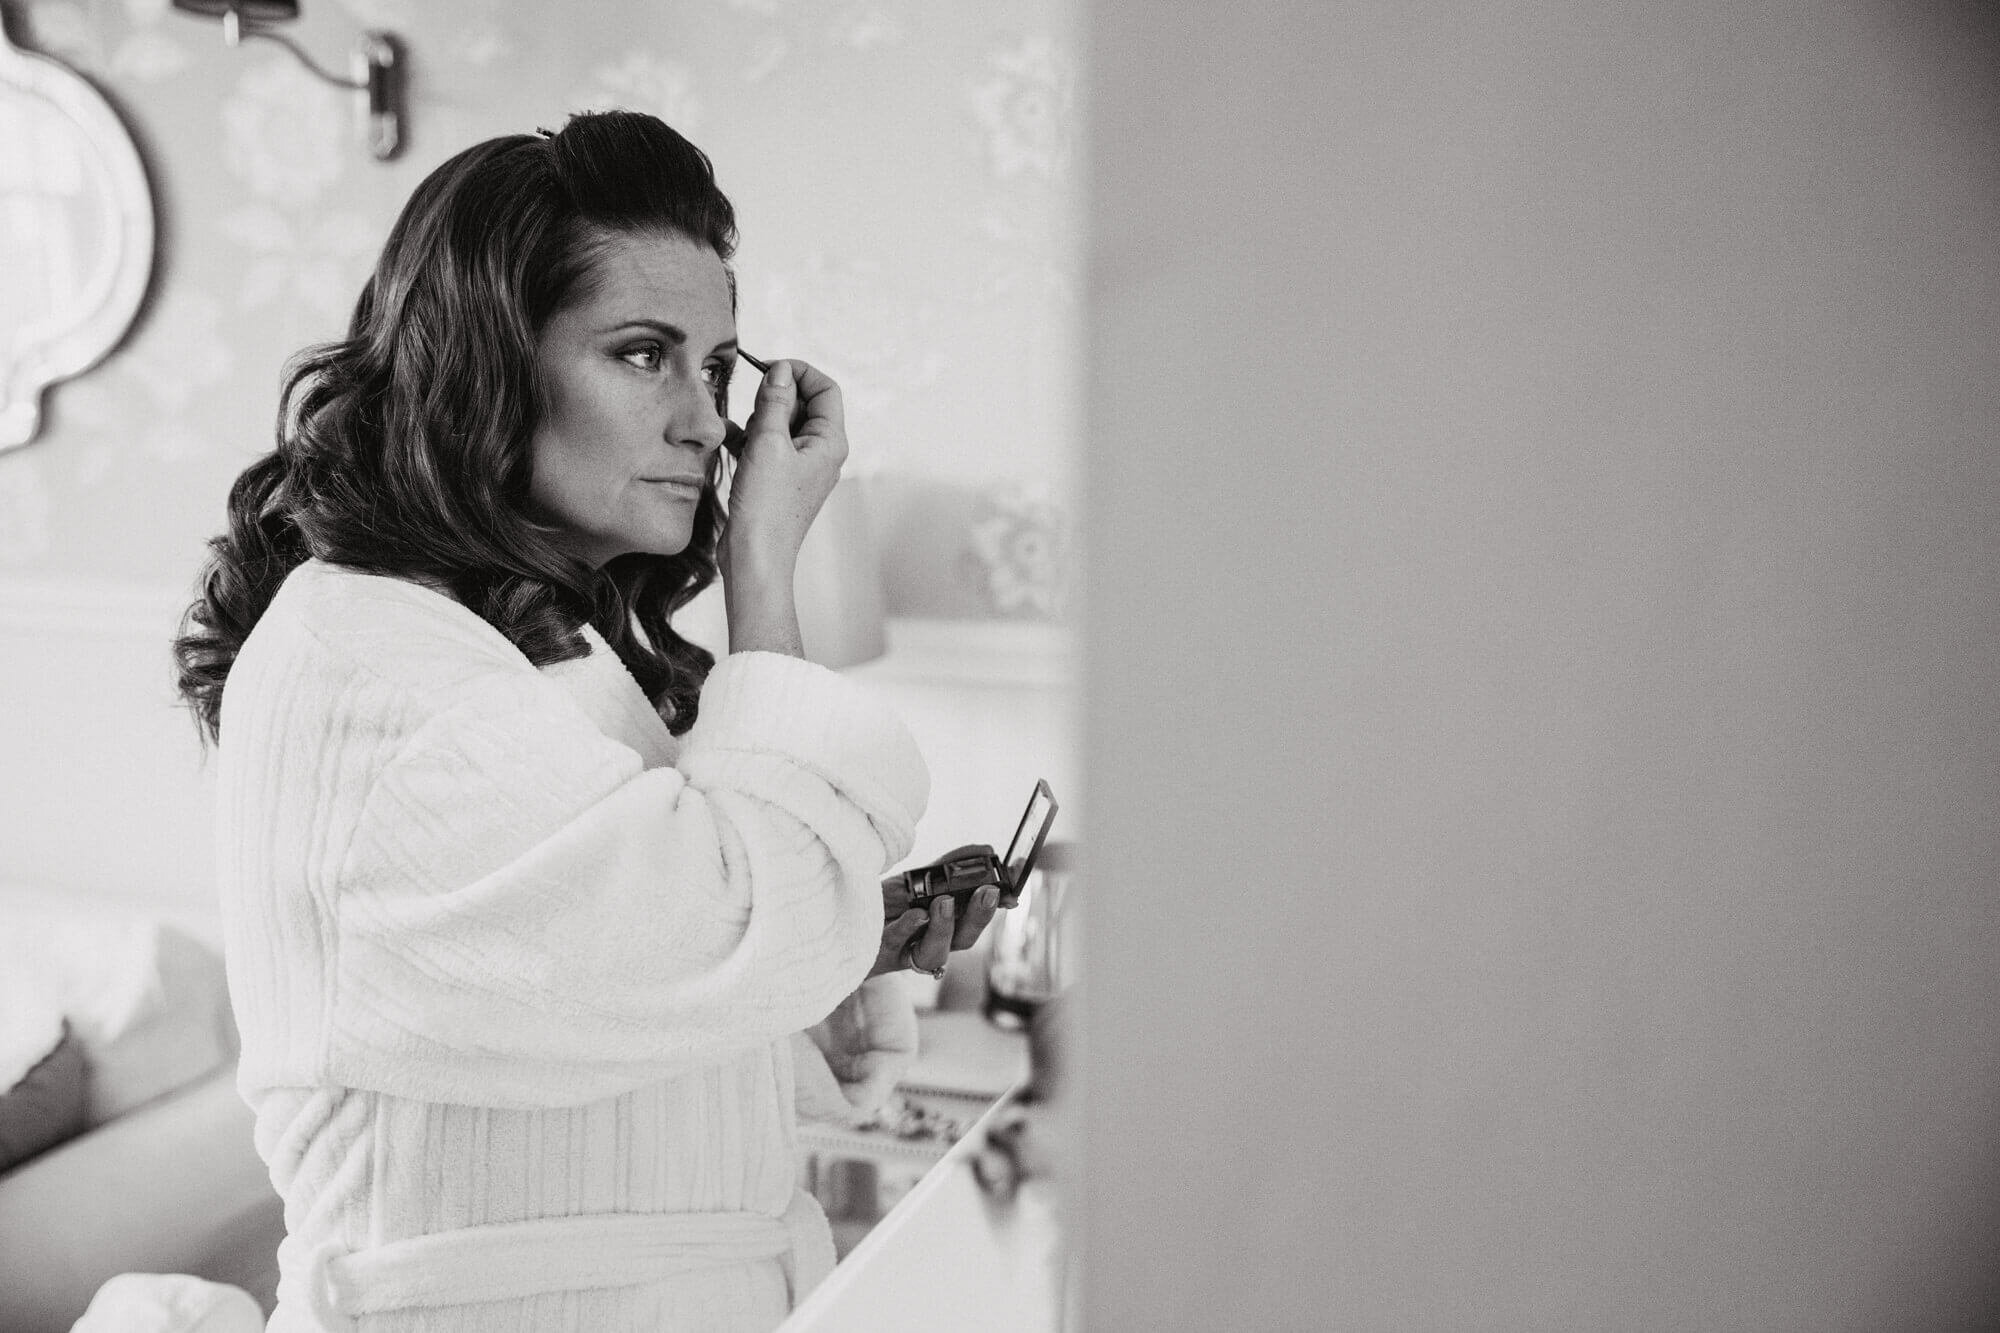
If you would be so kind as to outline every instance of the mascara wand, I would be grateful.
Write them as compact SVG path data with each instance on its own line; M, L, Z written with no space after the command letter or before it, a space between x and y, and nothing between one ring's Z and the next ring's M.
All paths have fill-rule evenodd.
M732 457L740 457L741 450L746 439L746 434L743 428L725 418L726 428L724 447ZM738 348L737 356L763 374L769 374L770 364Z

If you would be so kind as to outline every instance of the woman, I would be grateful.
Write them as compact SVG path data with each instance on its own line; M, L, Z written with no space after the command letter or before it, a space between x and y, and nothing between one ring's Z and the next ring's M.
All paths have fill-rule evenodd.
M791 588L800 539L836 481L846 447L838 387L808 364L775 362L742 431L723 416L735 344L732 211L701 152L650 116L576 116L559 134L497 138L460 153L423 181L397 221L344 340L307 353L289 372L276 450L238 478L200 597L177 644L182 692L219 748L219 848L230 986L244 1042L238 1086L257 1113L257 1142L287 1207L275 1330L771 1329L832 1262L826 1220L795 1184L794 1117L879 1098L914 1048L914 1020L891 971L939 968L992 918L991 889L954 922L949 906L890 914L879 875L908 851L929 776L906 732L849 681L802 661ZM722 570L732 653L718 664L667 619ZM736 454L726 519L716 491L725 453Z

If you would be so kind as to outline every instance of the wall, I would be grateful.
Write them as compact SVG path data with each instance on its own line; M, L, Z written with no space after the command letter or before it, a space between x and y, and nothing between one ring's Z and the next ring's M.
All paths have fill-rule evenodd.
M389 27L409 48L412 100L408 153L384 167L361 152L343 95L315 83L270 43L223 48L219 26L172 11L166 0L4 0L12 32L88 74L122 111L149 164L162 238L155 286L131 338L96 370L48 395L43 439L0 457L0 877L119 889L137 880L182 897L205 894L209 862L199 758L165 688L165 644L236 472L269 443L282 362L301 345L337 334L397 207L431 166L479 138L559 124L571 108L618 104L662 113L710 153L742 224L740 333L755 352L816 360L844 383L857 473L884 544L884 586L903 641L965 643L947 663L931 647L875 673L952 741L931 755L941 780L923 841L940 849L1008 827L1026 791L1017 770L1074 771L1066 686L1078 324L1073 15L1066 0L939 8L910 0L823 5L796 0L548 5L526 0L321 0L289 32L336 67L363 26Z
M1991 6L1867 2L1161 6L1105 0L1092 7L1086 752L1093 813L1086 1232L1090 1328L1987 1329L2000 1308L2000 412L2000 35Z

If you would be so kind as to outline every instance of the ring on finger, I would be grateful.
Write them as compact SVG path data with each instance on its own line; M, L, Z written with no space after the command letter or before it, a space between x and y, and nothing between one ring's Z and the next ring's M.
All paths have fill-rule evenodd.
M920 933L905 944L903 951L903 961L911 970L928 976L935 980L941 980L945 973L948 957L935 968L925 968L916 961L915 949L922 937Z

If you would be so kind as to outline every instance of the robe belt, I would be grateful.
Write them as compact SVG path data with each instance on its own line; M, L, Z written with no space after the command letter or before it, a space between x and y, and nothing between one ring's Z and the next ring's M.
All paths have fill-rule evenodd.
M322 1328L344 1330L356 1316L404 1309L520 1299L556 1291L636 1285L703 1268L769 1259L782 1260L794 1306L832 1269L834 1257L825 1218L816 1199L799 1189L782 1217L753 1212L589 1214L477 1225L403 1239L353 1251L330 1239L311 1251L295 1286L285 1283L284 1297L299 1296Z

